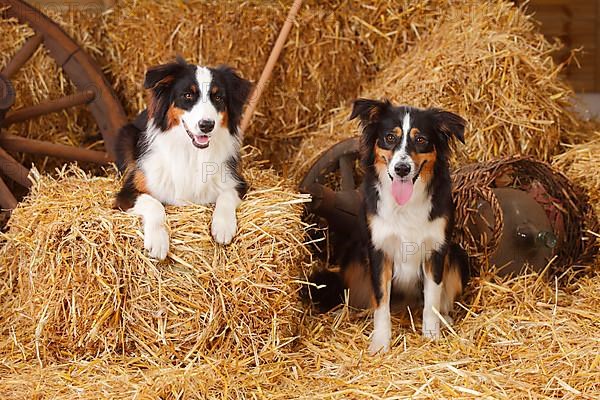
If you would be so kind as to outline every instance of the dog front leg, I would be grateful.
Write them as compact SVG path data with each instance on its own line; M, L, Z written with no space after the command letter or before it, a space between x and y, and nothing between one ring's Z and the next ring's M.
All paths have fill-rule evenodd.
M160 201L147 194L143 193L138 196L135 200L134 206L126 212L142 217L144 234L144 246L151 257L161 260L165 259L169 250L169 235L166 226L166 215L164 207Z
M425 261L424 276L424 304L423 315L422 332L425 337L433 339L439 339L440 335L441 322L438 315L442 312L441 308L443 291L443 266L445 254L438 251L433 251L430 258Z
M240 197L235 189L224 191L219 195L216 202L212 220L211 232L216 242L222 244L229 244L232 240L236 233L237 229L236 210L241 201Z
M373 249L370 253L370 260L374 297L374 329L372 335L369 351L372 355L381 351L384 353L390 350L391 332L391 324L390 305L393 262L380 251Z

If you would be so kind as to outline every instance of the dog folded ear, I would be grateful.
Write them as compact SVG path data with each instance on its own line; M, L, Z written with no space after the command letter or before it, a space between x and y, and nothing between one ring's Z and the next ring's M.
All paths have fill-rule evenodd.
M353 104L353 108L349 120L352 120L359 117L362 124L365 125L375 122L380 118L386 108L390 106L389 100L382 101L360 98L355 100Z
M249 97L251 92L252 86L251 82L241 77L232 67L226 65L222 65L216 68L224 79L227 93L226 94L226 98L228 113L228 119L230 131L234 131L239 125L243 109L243 108Z
M147 71L145 76L144 85L144 89L153 89L161 85L167 85L174 81L176 74L188 66L187 62L182 57L178 56L176 62L150 67Z
M438 109L430 109L434 117L436 130L443 135L443 137L447 140L453 137L457 138L461 143L465 144L464 133L465 127L467 122L461 117L451 112Z

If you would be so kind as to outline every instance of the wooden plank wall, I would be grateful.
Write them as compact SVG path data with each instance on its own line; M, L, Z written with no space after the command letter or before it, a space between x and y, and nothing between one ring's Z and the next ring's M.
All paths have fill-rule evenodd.
M526 7L541 24L541 30L549 39L557 37L566 45L567 49L555 55L555 59L560 62L567 57L570 49L583 47L583 51L578 54L577 58L581 66L572 65L566 70L565 75L577 92L600 92L600 0L530 0ZM524 4L524 0L515 0L519 4Z

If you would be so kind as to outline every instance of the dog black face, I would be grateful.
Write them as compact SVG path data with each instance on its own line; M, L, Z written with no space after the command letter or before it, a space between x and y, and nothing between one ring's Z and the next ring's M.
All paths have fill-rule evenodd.
M362 158L366 167L373 166L381 181L389 180L392 184L392 192L397 203L402 206L410 199L414 183L421 178L426 184L432 179L436 164L440 162L447 163L449 148L449 141L453 136L464 143L464 133L465 121L455 114L437 109L421 109L404 106L394 106L388 101L360 99L355 101L350 120L359 117L363 128L362 143Z
M178 58L176 62L154 67L148 70L143 86L150 91L150 102L148 110L148 116L161 131L166 132L177 127L182 127L190 138L194 146L202 149L208 147L212 136L222 130L226 130L233 135L238 135L238 126L241 118L243 107L249 95L251 87L250 83L238 75L232 68L225 66L214 68L199 66L186 63L183 59Z

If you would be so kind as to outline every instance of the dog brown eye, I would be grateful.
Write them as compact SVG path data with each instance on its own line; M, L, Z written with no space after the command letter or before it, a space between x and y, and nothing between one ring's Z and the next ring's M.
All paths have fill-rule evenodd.
M416 143L420 145L424 144L426 143L426 139L423 137L417 137L416 139Z
M184 96L185 100L192 100L193 98L193 94L188 92L189 93L185 93Z
M396 136L392 134L387 134L385 137L385 139L386 143L391 144L395 143L396 139Z
M223 97L220 95L215 95L214 98L215 101L219 102L223 101Z

